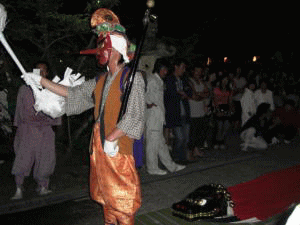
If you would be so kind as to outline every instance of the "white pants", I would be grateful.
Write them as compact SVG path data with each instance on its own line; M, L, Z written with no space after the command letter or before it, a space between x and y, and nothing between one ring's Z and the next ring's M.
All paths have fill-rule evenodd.
M156 130L147 127L146 132L146 160L147 170L149 171L156 172L154 171L160 170L158 166L158 158L164 166L171 172L172 172L176 169L176 165L177 165L172 159L167 145L165 139L163 135L163 128Z
M256 131L255 128L251 127L246 130L243 131L240 136L246 147L251 147L256 149L260 149L262 150L267 149L268 145L266 141L261 137L260 136L256 137L255 136Z

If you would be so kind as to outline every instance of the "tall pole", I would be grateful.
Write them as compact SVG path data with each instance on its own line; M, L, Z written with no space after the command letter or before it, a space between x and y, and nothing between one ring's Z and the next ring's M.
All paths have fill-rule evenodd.
M122 103L121 108L119 113L118 122L121 120L126 111L129 97L132 87L136 71L137 71L138 64L141 54L142 47L144 42L149 23L151 18L154 19L156 18L154 16L150 14L151 8L155 7L154 6L154 0L148 0L147 3L147 7L143 20L143 31L139 41L139 43L136 50L131 69L127 78L126 86L125 89Z

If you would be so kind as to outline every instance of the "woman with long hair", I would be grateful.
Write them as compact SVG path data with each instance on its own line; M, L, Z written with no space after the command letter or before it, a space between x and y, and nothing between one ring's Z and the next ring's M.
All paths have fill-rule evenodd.
M224 143L225 136L228 131L230 127L230 118L234 110L233 111L232 98L232 92L230 89L228 77L229 76L223 75L220 79L219 85L213 89L213 99L212 103L214 108L214 115L216 123L216 136L214 148L217 149L220 147L220 149L225 149L225 141Z

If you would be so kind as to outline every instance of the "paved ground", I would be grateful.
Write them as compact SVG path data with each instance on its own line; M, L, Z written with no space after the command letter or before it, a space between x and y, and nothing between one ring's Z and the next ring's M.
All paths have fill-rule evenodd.
M163 176L154 176L147 174L144 169L139 170L142 184L143 204L137 215L137 224L156 224L155 220L151 213L169 209L173 203L180 200L196 188L202 185L212 183L220 183L227 187L253 179L265 173L284 168L300 164L299 149L300 139L289 145L281 144L269 148L267 152L241 152L238 146L239 142L235 136L231 136L228 141L230 147L226 150L212 150L208 151L205 157L194 163L188 164L185 170ZM73 201L73 208L78 203L78 207L74 211L82 209L81 213L77 212L77 220L72 223L68 213L61 215L60 220L64 215L70 219L64 218L65 222L60 222L59 224L101 224L101 216L97 213L99 208L88 199L88 161L85 154L79 153L77 148L71 158L65 155L58 155L59 159L55 173L51 179L51 187L53 193L44 197L37 196L35 192L35 184L32 178L28 178L25 185L26 189L25 195L23 200L15 201L8 199L13 195L15 190L13 178L10 174L11 164L9 160L0 166L1 171L0 200L0 214L14 215L15 218L16 212L22 212L26 216L29 209L33 209L65 202ZM46 224L58 224L54 221ZM150 223L143 222L146 218ZM55 210L60 209L57 204Z

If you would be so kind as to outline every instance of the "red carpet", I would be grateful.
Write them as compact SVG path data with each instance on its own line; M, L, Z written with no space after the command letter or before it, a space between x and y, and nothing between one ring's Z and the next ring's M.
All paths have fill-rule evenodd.
M286 210L291 204L300 202L300 165L269 173L261 176L253 180L227 188L230 193L235 204L234 212L237 217L242 220L257 216L258 219L263 220L280 213Z

